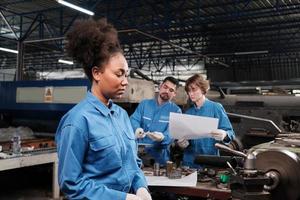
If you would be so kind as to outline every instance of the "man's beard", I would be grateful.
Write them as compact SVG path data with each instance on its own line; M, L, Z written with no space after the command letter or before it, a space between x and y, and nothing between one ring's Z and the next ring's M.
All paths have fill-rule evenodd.
M163 101L167 101L171 99L170 98L168 94L166 93L162 93L161 92L160 97Z

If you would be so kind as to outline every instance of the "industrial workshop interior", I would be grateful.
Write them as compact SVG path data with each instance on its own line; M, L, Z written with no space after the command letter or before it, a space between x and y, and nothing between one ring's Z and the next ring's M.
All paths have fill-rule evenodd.
M89 199L94 200L230 200L300 200L300 4L298 0L0 0L0 199L11 200Z

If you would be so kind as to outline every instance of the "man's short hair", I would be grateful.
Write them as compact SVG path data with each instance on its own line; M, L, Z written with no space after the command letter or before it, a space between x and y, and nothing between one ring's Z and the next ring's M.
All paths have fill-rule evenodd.
M179 81L175 78L171 76L169 76L165 78L162 83L166 83L164 82L169 81L172 83L176 85L176 89L179 85Z

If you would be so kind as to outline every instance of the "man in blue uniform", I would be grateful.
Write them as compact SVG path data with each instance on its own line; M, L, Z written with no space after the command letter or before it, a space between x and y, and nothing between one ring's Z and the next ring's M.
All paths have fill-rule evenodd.
M178 84L178 81L173 77L166 77L163 81L159 88L159 93L157 98L143 100L138 106L134 113L130 116L131 123L135 133L138 143L149 144L145 149L146 153L147 153L154 158L156 162L160 163L161 165L165 165L166 161L170 160L170 155L169 146L172 139L169 132L169 116L170 112L181 113L181 109L174 103L170 101L175 97Z

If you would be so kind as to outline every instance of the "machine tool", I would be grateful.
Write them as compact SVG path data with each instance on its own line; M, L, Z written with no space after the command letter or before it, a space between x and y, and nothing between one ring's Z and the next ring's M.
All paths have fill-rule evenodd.
M69 80L51 80L29 81L12 81L0 82L0 145L2 145L4 151L8 153L11 151L17 152L21 145L23 153L26 148L30 147L34 148L33 153L38 149L42 149L55 148L54 137L57 126L62 116L77 103L84 98L87 92L90 88L90 82L86 79L71 79ZM154 82L128 78L129 85L125 93L122 98L114 101L130 112L142 99L153 98L154 94ZM31 133L29 138L24 137L25 128L15 128L15 131L11 131L15 127L27 127ZM6 130L1 128L8 128Z
M237 137L240 142L237 146L240 146L239 150L252 148L251 147L262 143L269 142L275 139L276 135L281 133L280 129L285 132L300 133L300 96L288 94L226 94L213 91L209 91L207 97L212 100L221 103L227 112ZM274 126L275 123L278 126ZM277 130L279 126L280 130Z
M279 134L275 140L268 143L261 144L253 147L245 155L245 153L233 150L224 145L216 144L216 147L222 150L228 151L236 155L244 158L243 165L232 168L232 174L230 178L230 185L232 197L237 199L248 200L260 199L263 200L280 200L284 199L293 200L299 200L300 198L300 135L298 134ZM228 161L225 162L230 165Z
M35 131L33 132L43 132L54 133L61 117L70 109L82 99L83 99L90 88L90 82L86 79L74 79L70 80L52 80L30 81L26 81L0 82L0 128L4 126L24 126L29 127ZM132 109L131 104L138 103L143 99L154 97L154 86L153 82L137 79L129 79L129 85L125 93L122 98L115 101L120 104L128 110Z

